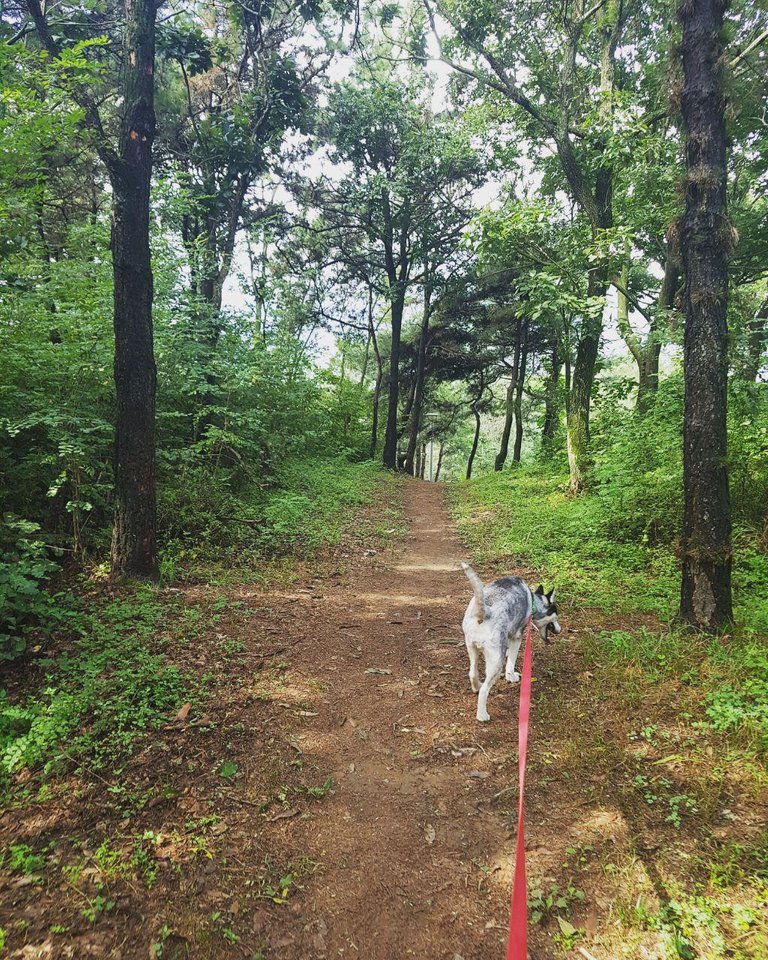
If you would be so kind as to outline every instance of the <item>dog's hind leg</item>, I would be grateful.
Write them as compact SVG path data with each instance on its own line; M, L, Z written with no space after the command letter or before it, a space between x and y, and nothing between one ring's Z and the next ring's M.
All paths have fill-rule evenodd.
M522 640L522 631L517 631L509 645L507 653L506 663L505 678L510 682L518 682L520 679L520 674L515 671L515 666Z
M479 650L471 640L467 640L466 645L470 663L469 674L469 679L472 691L476 694L480 689L479 666Z
M492 649L490 643L484 648L486 676L478 694L477 721L486 722L491 720L487 710L487 700L493 686L501 674L504 663L504 656L501 650L496 648Z

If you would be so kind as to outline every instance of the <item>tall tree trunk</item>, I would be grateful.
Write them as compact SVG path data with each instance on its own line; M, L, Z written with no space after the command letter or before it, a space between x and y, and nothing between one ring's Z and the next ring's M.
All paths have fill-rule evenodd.
M545 391L545 414L542 432L542 440L544 447L548 447L552 442L555 436L558 417L558 393L561 365L558 340L554 341L550 360L551 366L550 375L547 381Z
M727 259L732 237L726 206L727 153L722 69L724 60L723 17L726 4L723 0L685 0L678 11L682 26L681 50L684 80L681 102L686 156L685 211L680 223L681 257L685 275L684 381L685 385L683 449L684 515L681 541L682 571L680 618L700 629L715 630L731 620L731 532L728 483L726 418L727 400L727 338L726 315L728 274Z
M479 408L485 389L484 375L481 371L477 398L473 402L471 407L475 420L475 428L472 445L466 469L466 480L471 479L474 460L477 452L479 441L481 425L481 418Z
M572 385L566 417L570 488L574 494L584 490L590 465L589 450L589 428L591 396L603 325L602 312L592 309L585 318L572 373ZM583 173L577 164L565 121L569 120L566 106L557 140L558 151L573 195L591 221L593 239L598 240L602 232L613 227L613 172L611 161L602 158L596 172L593 192L587 191ZM625 13L621 0L607 0L598 13L600 52L600 83L598 111L601 121L607 125L612 120L615 79L615 53L623 27ZM587 294L590 301L607 296L609 284L606 267L601 265L589 273ZM574 45L569 61L567 75L575 76L576 49Z
M628 250L620 275L615 282L617 293L617 323L619 332L638 366L638 389L635 409L642 414L649 409L657 392L659 379L659 362L661 347L660 330L669 325L679 278L679 265L671 250L667 254L664 273L655 310L649 315L649 328L647 336L643 339L632 328L629 316L629 255Z
M372 401L372 418L370 452L371 459L375 458L378 442L378 430L380 395L383 378L383 364L377 336L373 318L373 288L369 284L368 315L368 325L376 363L376 373Z
M418 477L420 476L422 468L421 456L422 452L422 446L418 445L415 455L414 469L413 476Z
M395 229L389 194L384 187L381 195L384 224L383 236L386 272L388 278L391 320L391 341L388 403L383 455L383 465L390 470L398 470L398 425L400 345L403 313L410 269L408 245L410 224L409 207L407 200L401 213L403 219L399 226L397 234L397 252L395 246Z
M125 0L124 106L119 146L119 158L112 175L113 199L112 233L115 351L114 375L116 388L115 513L112 547L112 575L155 579L158 575L156 540L155 394L156 388L152 319L153 283L149 238L150 188L152 164L152 145L155 133L154 86L155 27L157 5L155 0Z
M156 370L154 361L152 316L153 286L149 240L149 211L153 140L155 135L154 84L155 31L157 10L156 0L123 0L125 9L123 84L119 140L116 150L105 132L97 104L83 86L71 91L83 111L82 125L91 132L96 150L108 172L113 192L112 227L113 290L115 343L114 375L116 395L115 452L115 507L112 546L112 576L157 579L158 571L156 540L155 408ZM40 0L26 0L40 41L51 57L59 57L60 50L49 29Z
M418 475L420 479L424 480L426 472L426 466L427 450L426 443L420 443L421 452L421 456L420 469Z
M434 476L434 482L438 482L440 474L443 460L444 448L444 442L441 441L439 448L438 457L437 463Z
M427 343L429 334L429 323L430 319L432 286L427 268L425 272L423 314L419 338L419 343L414 390L414 397L410 415L410 430L409 441L405 461L405 471L413 475L413 462L420 429L426 370Z
M528 325L526 320L522 332L522 347L518 372L514 403L515 413L515 441L513 453L513 463L519 463L521 458L523 435L522 404L522 400L528 353L528 343L527 339Z
M405 291L404 284L397 282L392 293L391 314L391 344L389 374L389 391L383 455L383 464L387 469L397 470L398 413L399 393L399 378L400 344Z
M471 479L474 461L476 454L479 442L481 423L480 414L474 405L472 410L475 420L475 428L472 445L466 469L466 480Z
M522 334L522 318L518 316L516 325L514 354L512 371L506 394L505 409L505 420L502 433L499 452L496 457L494 463L494 471L501 471L507 459L512 426L514 418L514 399L520 361Z
M598 317L594 313L585 317L583 331L577 347L575 362L571 372L571 387L567 412L567 444L571 492L577 494L583 491L590 465L589 458L589 428L591 396L602 328L602 314ZM604 296L607 286L601 270L590 274L588 285L588 298L592 303L594 298Z

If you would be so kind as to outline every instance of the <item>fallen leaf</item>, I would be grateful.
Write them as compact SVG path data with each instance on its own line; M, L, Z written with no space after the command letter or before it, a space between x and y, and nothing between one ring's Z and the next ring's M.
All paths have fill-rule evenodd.
M436 838L436 833L435 829L431 824L427 824L425 831L425 839L428 845L432 845Z
M558 924L562 933L565 937L572 937L577 933L576 928L569 922L558 916L557 918Z
M365 674L387 675L391 675L392 671L389 669L383 669L374 667L370 667L365 670Z
M282 811L270 818L269 817L269 822L274 822L283 819L291 818L299 814L301 810L290 808L289 809Z
M467 778L482 779L486 779L490 777L490 773L486 771L474 770L466 773Z
M189 713L191 708L191 703L187 702L180 708L175 719L180 722L186 719Z

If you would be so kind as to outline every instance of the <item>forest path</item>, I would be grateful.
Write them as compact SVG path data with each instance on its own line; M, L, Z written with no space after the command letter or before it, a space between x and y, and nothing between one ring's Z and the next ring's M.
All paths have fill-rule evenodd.
M518 688L500 680L488 703L493 722L481 725L475 721L475 698L469 689L461 620L471 590L459 567L462 551L439 485L409 480L405 486L406 538L370 568L365 565L347 581L324 589L318 615L307 625L309 636L288 669L310 717L293 741L302 751L304 770L315 770L315 782L333 777L333 789L302 819L286 819L283 828L293 864L300 854L321 865L289 917L270 938L271 948L284 957L358 956L373 960L395 960L402 957L478 960L503 955L511 885L516 808L517 718ZM545 790L536 780L536 764L563 756L576 716L557 726L561 718L544 713L534 704L529 822L530 873L539 878L562 860L579 806L567 781ZM535 684L537 702L545 689L567 681L569 665L567 656ZM532 933L537 958L549 957L553 942L536 928ZM534 632L534 663L543 659L544 647Z
M190 679L191 700L113 773L73 769L63 785L33 808L13 807L0 819L0 845L25 841L51 858L42 884L14 876L5 887L0 923L14 932L13 960L147 960L316 960L353 957L368 960L488 960L504 956L516 825L518 686L499 681L489 700L491 723L477 724L460 622L471 590L459 567L462 551L439 484L388 479L339 545L309 565L291 564L283 581L279 565L267 583L244 582L241 569L162 591L169 615L160 628L162 650ZM550 898L530 933L531 957L540 960L562 956L565 917L592 939L613 908L612 874L625 877L644 848L635 843L625 820L617 771L625 766L626 721L617 720L617 705L580 665L576 635L596 615L566 608L563 633L551 647L533 635L534 684L527 796L527 842L530 891L540 886ZM618 955L597 951L598 960Z

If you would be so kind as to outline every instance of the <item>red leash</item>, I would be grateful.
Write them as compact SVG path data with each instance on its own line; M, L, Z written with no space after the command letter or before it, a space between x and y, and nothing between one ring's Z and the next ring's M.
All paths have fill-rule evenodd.
M519 702L519 799L516 856L506 960L527 960L527 895L525 857L524 814L524 792L531 696L532 653L531 648L531 628L532 618L528 619Z

